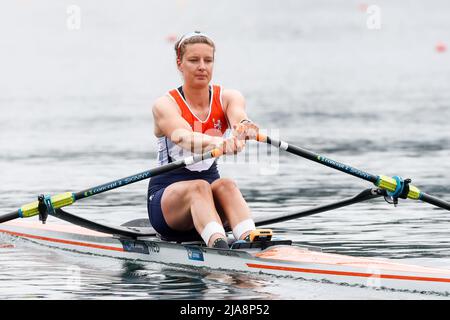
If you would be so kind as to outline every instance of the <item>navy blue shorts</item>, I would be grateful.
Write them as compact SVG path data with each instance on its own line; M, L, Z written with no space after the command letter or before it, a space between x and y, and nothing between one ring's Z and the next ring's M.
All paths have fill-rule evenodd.
M186 241L202 240L195 228L188 231L180 231L170 228L164 218L161 206L161 199L166 188L171 184L180 181L185 181L201 179L206 181L211 184L220 177L215 166L209 170L201 172L193 172L183 168L183 170L177 170L172 173L165 174L152 178L149 184L147 207L150 222L155 231L159 233L162 239L170 241L177 241L181 242Z

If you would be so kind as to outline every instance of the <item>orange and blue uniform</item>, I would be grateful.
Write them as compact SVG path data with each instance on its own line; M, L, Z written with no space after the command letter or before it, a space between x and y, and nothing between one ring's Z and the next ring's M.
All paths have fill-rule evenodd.
M209 159L193 165L163 174L150 179L148 190L148 212L150 221L153 227L164 239L181 241L195 239L198 235L195 229L186 232L173 230L167 224L164 219L161 207L161 198L166 187L176 182L200 179L205 180L210 183L220 178L215 159ZM222 88L216 84L209 87L210 93L210 101L208 117L204 120L199 119L192 111L184 96L182 87L169 91L168 95L172 98L181 110L181 115L189 124L194 132L198 132L213 136L225 136L229 131L230 126L227 118L224 112L222 101ZM191 152L180 147L171 141L169 137L164 136L158 138L158 153L157 157L159 165L163 165L186 157L192 155Z

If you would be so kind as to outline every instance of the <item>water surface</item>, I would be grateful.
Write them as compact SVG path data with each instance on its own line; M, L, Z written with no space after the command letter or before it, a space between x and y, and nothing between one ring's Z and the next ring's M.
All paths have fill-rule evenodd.
M8 1L0 14L0 29L3 47L0 54L0 195L1 211L7 213L36 198L38 194L77 191L145 170L156 165L156 140L153 135L151 106L154 99L181 83L175 67L173 48L167 37L198 29L208 32L217 42L214 82L240 90L245 96L250 117L273 135L371 173L409 177L425 192L450 200L450 92L450 60L447 52L439 54L434 49L436 42L450 39L449 1L438 0L412 4L408 1L379 1L383 22L380 31L367 30L366 17L358 1L244 1L219 2L213 6L207 1L136 1L125 7L121 1L81 1L82 23L80 31L66 29L66 4L53 0L38 2ZM0 247L0 299L410 299L447 298L420 294L373 290L273 277L192 270L154 264L143 265L59 251L3 236L0 242L14 245ZM380 199L272 226L277 234L334 252L358 256L380 257L431 266L450 267L449 214L426 204L403 200L396 209ZM256 216L280 212L291 212L353 195L370 185L365 182L300 158L273 150L273 155L248 164L242 154L237 160L223 159L220 163L221 175L235 179ZM75 204L70 210L87 218L111 224L120 224L132 219L146 217L146 180ZM70 280L74 272L79 272L82 281L75 285ZM247 155L254 155L259 151L250 143Z

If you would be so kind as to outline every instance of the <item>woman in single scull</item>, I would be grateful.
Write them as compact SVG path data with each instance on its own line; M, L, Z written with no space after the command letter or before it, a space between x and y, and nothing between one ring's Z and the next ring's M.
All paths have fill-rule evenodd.
M225 154L234 154L242 151L245 145L245 139L255 138L259 127L248 119L245 109L245 100L240 92L210 84L214 67L215 44L208 35L196 31L185 35L175 44L177 66L184 81L183 85L156 100L153 107L154 133L158 140L158 163L162 165L184 158L193 153L202 153L217 147L221 147ZM215 159L210 159L199 163L154 177L150 181L148 191L148 211L151 224L163 239L178 241L191 240L200 236L209 247L228 248L227 239L223 224L228 223L236 240L246 240L255 227L250 210L235 182L230 179L220 177Z

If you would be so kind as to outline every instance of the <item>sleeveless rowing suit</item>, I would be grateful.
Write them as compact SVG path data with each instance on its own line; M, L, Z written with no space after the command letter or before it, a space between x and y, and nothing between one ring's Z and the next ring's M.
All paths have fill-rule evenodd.
M160 234L161 238L174 241L187 241L199 238L198 232L194 229L188 231L179 231L171 229L167 224L164 218L161 207L161 199L166 187L176 182L201 179L211 183L220 178L215 159L210 159L192 165L159 175L150 179L148 188L147 205L150 222L154 229ZM186 100L183 92L182 87L169 91L168 96L173 99L180 109L182 117L188 122L194 132L199 132L213 136L224 136L230 133L228 120L223 110L222 97L222 87L213 84L209 89L209 98L210 102L208 115L206 119L202 121L193 113ZM190 151L182 148L171 141L169 137L164 136L158 138L158 148L157 159L160 166L193 155Z

